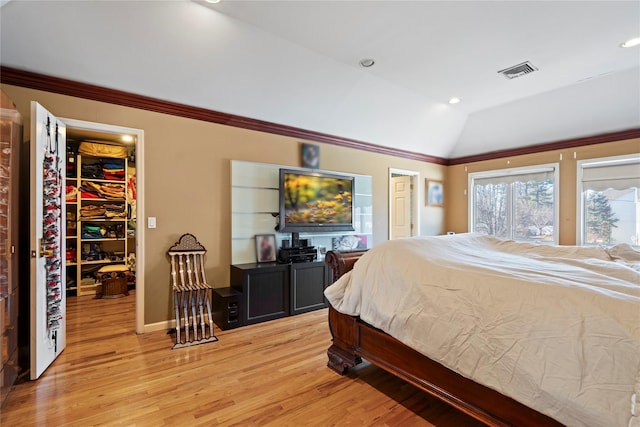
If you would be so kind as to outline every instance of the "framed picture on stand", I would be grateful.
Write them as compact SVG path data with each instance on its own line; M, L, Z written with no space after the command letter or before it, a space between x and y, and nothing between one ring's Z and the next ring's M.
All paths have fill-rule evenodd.
M267 262L272 262L276 261L276 242L274 234L263 234L257 235L255 237L257 260L258 263Z

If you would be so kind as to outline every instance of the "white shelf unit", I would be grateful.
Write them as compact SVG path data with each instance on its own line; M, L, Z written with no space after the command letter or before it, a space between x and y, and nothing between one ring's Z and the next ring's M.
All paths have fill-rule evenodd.
M273 214L279 212L279 168L302 169L289 166L232 160L231 165L231 215L232 229L231 254L232 264L256 263L255 234L275 234L278 249L282 244L282 240L291 238L290 233L280 233L275 231L276 219ZM333 243L347 236L351 236L358 241L358 248L369 248L373 246L373 217L372 176L336 171L335 173L355 176L354 221L355 232L334 232L300 233L300 238L308 240L310 244L319 249L323 247L327 250L332 250Z
M126 264L126 258L130 252L129 245L135 252L135 236L128 236L128 220L129 204L127 188L128 172L128 158L119 159L78 154L67 159L68 163L75 163L76 177L66 179L66 186L73 185L78 189L77 200L73 202L67 202L67 233L71 222L75 222L75 235L67 234L67 246L75 249L75 259L68 257L66 262L68 279L67 291L76 291L77 296L90 295L95 295L98 284L95 280L95 274L101 265ZM125 173L124 180L109 180L82 176L82 164L99 164L103 161L112 161L123 162ZM111 184L124 185L124 198L81 198L80 187L84 184L94 183L98 185ZM122 207L127 216L121 218L89 217L83 217L81 213L83 208L91 205L102 207L106 205L116 205ZM88 238L83 230L92 225L104 237Z

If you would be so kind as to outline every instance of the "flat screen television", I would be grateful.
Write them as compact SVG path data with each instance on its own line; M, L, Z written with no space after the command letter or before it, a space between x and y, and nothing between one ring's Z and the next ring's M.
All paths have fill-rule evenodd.
M354 215L353 200L355 177L320 171L280 169L279 188L280 198L278 232L319 232L354 231L353 222Z

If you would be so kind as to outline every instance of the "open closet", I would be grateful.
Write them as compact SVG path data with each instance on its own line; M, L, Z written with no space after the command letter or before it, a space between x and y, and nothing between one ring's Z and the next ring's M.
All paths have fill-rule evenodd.
M17 376L28 375L33 380L38 379L66 347L66 321L86 322L83 315L68 320L66 310L67 295L79 302L90 299L126 296L135 302L135 325L128 326L132 333L144 333L144 276L135 274L144 270L143 231L137 225L137 218L145 213L143 203L138 203L138 194L143 194L143 130L66 118L58 118L36 101L30 101L29 138L22 142L20 114L11 100L2 92L2 146L0 164L3 172L0 187L5 188L5 203L0 203L0 269L7 280L0 280L0 332L7 340L0 340L0 353L3 357L0 373L0 403ZM107 280L123 286L117 286L106 286ZM128 295L131 289L136 289L135 295Z
M135 288L136 268L136 165L135 138L131 136L67 128L65 175L66 233L66 288L67 296L95 295L99 297L114 297L127 295L129 289ZM123 273L118 287L107 287L100 278L107 272Z

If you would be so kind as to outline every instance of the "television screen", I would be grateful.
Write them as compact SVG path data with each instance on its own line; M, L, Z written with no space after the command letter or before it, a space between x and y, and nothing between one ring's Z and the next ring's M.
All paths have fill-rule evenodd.
M349 231L353 231L353 205L354 177L324 172L299 170L280 169L280 206L279 231L286 232Z

